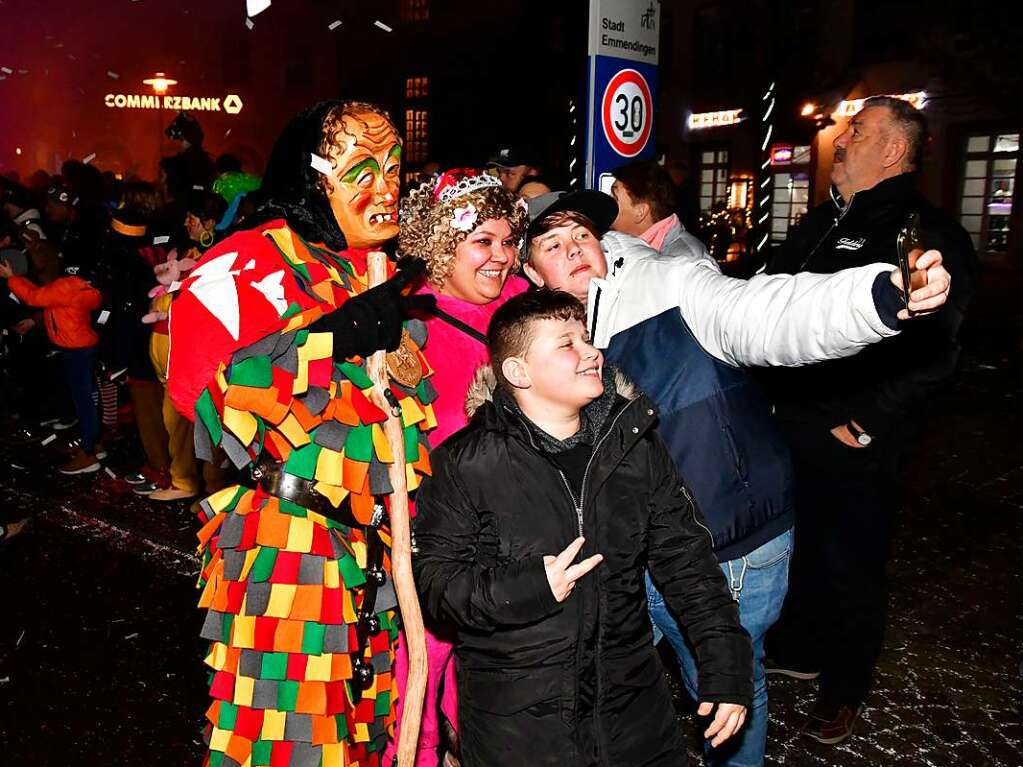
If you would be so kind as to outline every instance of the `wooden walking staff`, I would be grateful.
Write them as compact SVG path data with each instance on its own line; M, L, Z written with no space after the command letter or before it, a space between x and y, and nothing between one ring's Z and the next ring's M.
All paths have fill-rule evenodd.
M390 415L383 427L394 460L389 467L389 477L393 490L390 499L390 517L392 577L401 613L409 664L397 754L397 767L414 767L428 671L424 622L413 578L411 562L411 525L407 484L404 442L401 423L384 394L390 387L385 350L377 350L367 362L367 370L374 383L373 402ZM367 256L369 286L373 287L387 280L387 255L375 250Z

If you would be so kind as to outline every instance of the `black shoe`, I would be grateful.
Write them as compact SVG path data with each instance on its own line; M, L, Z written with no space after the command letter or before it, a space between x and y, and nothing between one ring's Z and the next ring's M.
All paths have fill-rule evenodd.
M143 496L151 494L161 488L158 484L147 480L142 484L137 484L132 488L134 493Z
M814 680L820 676L820 671L805 669L792 668L792 664L785 664L779 663L770 658L765 658L764 665L766 674L778 674L801 680Z

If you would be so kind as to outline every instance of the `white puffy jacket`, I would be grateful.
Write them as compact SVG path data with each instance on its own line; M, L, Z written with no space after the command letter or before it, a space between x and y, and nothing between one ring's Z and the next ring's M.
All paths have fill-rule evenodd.
M871 289L878 274L891 271L891 265L879 263L829 274L768 275L759 273L747 281L722 275L714 261L707 258L701 244L690 236L686 248L674 247L671 255L662 255L638 238L617 232L608 232L601 241L609 264L606 278L591 280L587 310L592 343L605 350L614 336L675 306L705 352L732 366L797 366L855 354L867 345L899 333L885 324L876 308Z

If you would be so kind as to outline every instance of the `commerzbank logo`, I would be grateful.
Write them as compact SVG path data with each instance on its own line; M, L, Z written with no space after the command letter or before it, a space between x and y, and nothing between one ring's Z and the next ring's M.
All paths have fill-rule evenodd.
M208 97L181 95L125 94L108 93L104 97L104 103L107 108L118 109L144 109L198 112L221 112L231 115L237 115L242 111L243 102L237 94L229 94L223 97Z

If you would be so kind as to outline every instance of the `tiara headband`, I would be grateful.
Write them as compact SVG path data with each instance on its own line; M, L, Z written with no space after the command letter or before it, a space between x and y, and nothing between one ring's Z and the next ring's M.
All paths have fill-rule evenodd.
M433 196L438 203L444 204L470 193L483 189L503 187L500 180L494 176L471 169L460 168L451 170L440 175L434 185Z

